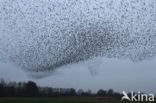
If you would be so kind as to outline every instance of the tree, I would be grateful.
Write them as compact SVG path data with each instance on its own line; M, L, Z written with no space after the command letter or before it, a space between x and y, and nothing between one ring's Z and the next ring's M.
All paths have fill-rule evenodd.
M109 89L107 93L108 96L113 96L114 92L113 89Z
M37 84L31 81L30 81L24 85L24 92L26 96L31 96L29 97L37 96L39 92L38 89L37 85L35 85Z
M78 95L81 96L82 96L83 92L84 93L83 89L79 89L77 92Z
M86 92L88 96L91 96L92 95L92 91L90 89Z
M3 97L5 92L4 89L3 83L2 85L0 82L0 97Z
M72 96L76 96L76 90L73 88L71 88L69 93L71 97Z
M16 94L16 88L13 86L8 86L6 90L7 96L9 96L14 97Z
M106 91L102 89L100 89L97 93L98 96L106 96Z

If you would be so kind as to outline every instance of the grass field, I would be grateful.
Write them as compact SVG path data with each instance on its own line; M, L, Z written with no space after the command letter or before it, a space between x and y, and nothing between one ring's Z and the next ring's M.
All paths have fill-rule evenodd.
M0 103L131 103L133 102L129 102L123 101L122 102L119 100L108 100L104 99L90 98L0 98ZM148 102L135 102L138 103L146 103ZM154 102L150 102L148 103L153 103ZM154 103L156 103L155 101Z

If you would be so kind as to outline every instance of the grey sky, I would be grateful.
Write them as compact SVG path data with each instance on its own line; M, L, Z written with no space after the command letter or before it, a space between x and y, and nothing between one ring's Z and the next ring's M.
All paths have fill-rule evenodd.
M40 79L34 79L40 86L48 86L68 88L70 87L96 90L101 88L106 89L112 88L120 92L124 90L130 91L132 90L150 92L156 91L155 75L156 59L152 59L156 54L156 0L35 0L0 0L0 60L11 63L14 65L2 63L0 65L0 77L9 80L23 81L24 80L31 80L22 69L28 71L27 75L37 76L36 77L49 75L48 77ZM87 60L93 57L99 57L88 61ZM64 66L65 64L75 63L72 65ZM117 59L105 59L107 58L119 58ZM51 70L51 72L46 73L47 70ZM39 71L41 75L38 75ZM80 62L84 60L85 62ZM76 62L80 63L76 64Z
M57 87L68 88L73 87L77 89L82 88L86 90L89 89L95 91L101 88L103 89L107 89L112 88L117 91L122 92L123 90L130 91L132 90L137 91L143 91L149 93L155 93L156 89L156 84L155 79L156 81L156 77L155 75L156 71L155 66L156 68L156 62L155 64L156 59L149 60L141 62L135 63L132 62L128 60L109 59L101 58L95 58L95 59L82 63L70 65L63 67L58 70L51 76L46 77L41 79L32 79L29 77L27 77L25 72L20 69L17 68L12 66L13 65L9 65L2 63L0 65L0 77L5 79L9 81L24 81L31 80L36 81L38 85L43 86L48 86ZM93 75L91 72L90 68L95 68L91 70L96 73Z

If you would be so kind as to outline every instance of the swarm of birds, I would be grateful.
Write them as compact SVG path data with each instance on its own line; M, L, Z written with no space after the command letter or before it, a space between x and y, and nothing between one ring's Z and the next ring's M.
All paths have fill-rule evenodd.
M84 61L98 56L102 56L108 58L121 58L126 59L128 58L135 62L153 58L156 54L156 0L0 0L0 60L12 63L20 68L30 72L39 72L52 71L62 66L69 64L76 63L80 61Z

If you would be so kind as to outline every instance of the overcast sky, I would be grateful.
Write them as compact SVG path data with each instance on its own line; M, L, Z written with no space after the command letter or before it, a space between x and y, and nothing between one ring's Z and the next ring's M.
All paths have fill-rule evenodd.
M156 68L156 58L148 59L156 55L156 16L155 12L156 8L156 0L35 0L0 0L0 60L9 62L14 64L4 63L0 63L0 78L3 78L8 81L26 81L31 80L35 81L38 85L43 86L59 87L64 88L89 89L96 91L99 89L109 89L111 88L118 92L127 91L140 91L150 93L156 92ZM86 62L82 62L65 66L64 65L73 63L84 60ZM95 56L101 56L88 61L88 59ZM39 79L32 79L30 75L35 76ZM51 70L52 72L45 73L47 70ZM31 71L26 73L24 70ZM118 58L120 59L110 59L111 58ZM55 68L58 71L53 71ZM43 77L40 79L37 77ZM122 58L128 58L126 59L121 59Z
M26 72L25 72L18 68L12 65L3 63L0 64L0 78L3 78L8 81L24 81L31 80L35 81L38 85L43 86L48 86L57 87L68 88L72 87L78 89L82 88L86 90L89 89L96 91L101 88L103 89L107 89L112 88L118 92L122 92L123 90L128 91L133 91L131 90L138 91L143 91L149 93L155 93L156 91L156 84L155 79L156 81L156 74L155 76L156 71L155 66L156 68L156 58L154 59L136 63L131 62L133 61L125 60L111 59L99 58L95 58L95 59L81 63L66 66L59 69L54 73L47 77L40 79L33 79L29 77L31 76L27 76Z

